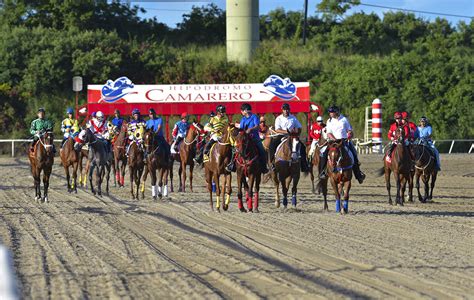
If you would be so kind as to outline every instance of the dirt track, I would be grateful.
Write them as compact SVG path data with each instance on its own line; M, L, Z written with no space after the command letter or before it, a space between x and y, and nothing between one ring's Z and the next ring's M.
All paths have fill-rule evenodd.
M443 156L443 169L435 189L435 203L409 203L404 207L388 206L383 177L374 177L373 172L382 164L378 156L362 156L363 169L369 174L365 184L353 186L349 215L341 216L335 213L332 194L329 213L323 213L321 198L310 193L309 177L300 182L298 212L284 211L273 207L273 190L268 184L263 187L260 214L242 214L236 209L235 189L230 211L218 214L209 212L208 194L204 189L201 169L195 176L195 192L186 194L172 193L170 200L152 201L148 191L148 199L130 202L129 189L112 188L112 197L97 198L82 189L76 194L67 194L65 186L64 172L57 157L49 196L51 203L41 205L34 203L33 183L26 160L0 159L0 240L13 251L22 294L25 298L152 298L156 299L171 298L337 298L348 297L371 298L473 298L474 280L474 155Z

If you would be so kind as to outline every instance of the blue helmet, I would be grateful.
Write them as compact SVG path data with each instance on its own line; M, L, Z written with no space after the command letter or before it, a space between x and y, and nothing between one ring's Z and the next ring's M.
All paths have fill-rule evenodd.
M139 109L136 108L132 110L132 116L137 114L140 115L140 113Z
M73 114L74 112L73 108L67 108L66 113L69 114Z

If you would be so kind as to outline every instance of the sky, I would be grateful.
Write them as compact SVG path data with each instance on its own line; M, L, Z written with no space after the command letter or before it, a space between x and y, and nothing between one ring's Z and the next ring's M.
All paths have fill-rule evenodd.
M147 10L146 14L139 14L143 18L149 18L156 17L159 21L164 23L173 28L182 20L182 15L189 12L193 6L204 6L214 2L220 8L225 9L226 0L213 0L203 1L183 0L129 1L132 5L137 5ZM369 4L407 9L418 10L440 13L468 16L474 16L474 0L361 0L361 4ZM279 7L289 10L296 11L303 11L304 4L304 0L260 0L259 14L265 14ZM388 9L365 6L357 6L349 11L347 14L363 11L366 13L375 13L382 17L384 12L391 11ZM309 0L308 11L308 15L315 15L316 6L321 0ZM453 24L451 25L456 25L461 19L467 23L471 22L469 18L450 17L446 16L439 16L445 18ZM433 20L438 16L424 13L415 13L416 16L429 20ZM127 2L127 0L122 1Z

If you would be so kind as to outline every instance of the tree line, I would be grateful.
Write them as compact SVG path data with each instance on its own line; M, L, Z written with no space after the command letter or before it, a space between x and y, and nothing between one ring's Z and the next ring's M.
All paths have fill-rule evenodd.
M74 95L71 89L71 78L76 75L82 75L85 83L100 83L125 75L132 79L134 83L158 83L169 84L262 82L271 74L278 74L296 81L311 81L311 99L325 107L333 103L342 107L343 114L348 115L359 137L363 135L364 109L375 98L383 99L384 129L388 127L393 110L408 110L416 120L424 114L429 118L435 130L436 138L474 138L474 132L474 46L474 22L453 24L440 17L430 22L409 13L387 12L382 19L375 14L356 13L344 18L342 6L324 8L329 12L308 18L308 38L306 46L301 44L302 26L302 13L276 9L260 17L260 34L262 42L251 65L240 65L227 62L225 55L225 11L212 4L202 7L194 7L175 28L170 28L155 18L143 20L137 16L142 9L115 1L6 1L0 8L0 131L1 136L24 137L38 107L43 105L57 124L63 118L65 107L74 105ZM85 103L85 92L80 100Z

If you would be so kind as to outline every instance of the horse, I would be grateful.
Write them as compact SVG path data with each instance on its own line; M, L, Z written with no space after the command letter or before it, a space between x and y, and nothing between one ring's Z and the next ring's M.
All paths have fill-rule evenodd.
M229 124L224 130L222 139L214 144L209 151L209 161L204 162L205 174L207 186L210 196L210 202L211 210L214 210L212 196L212 182L214 181L215 185L216 201L216 208L220 213L221 199L224 200L223 194L227 194L224 202L223 200L223 209L227 210L230 204L231 186L231 173L226 170L226 167L230 162L232 154L232 146L234 142L233 135L237 129L235 128L233 124ZM221 187L220 182L221 175L225 177Z
M179 151L171 156L173 160L180 162L180 166L178 171L179 177L179 192L185 192L186 174L186 166L189 166L189 171L190 189L193 193L193 177L194 161L193 159L196 155L196 151L199 143L198 139L205 134L203 126L195 121L194 121L187 132L186 136L178 146ZM170 177L172 181L172 170L172 168L170 171Z
M124 187L124 180L127 162L126 151L128 126L126 121L123 121L122 126L119 132L115 137L113 141L113 154L114 158L115 178L119 185L119 187Z
M109 183L110 173L112 162L112 154L107 148L106 142L97 138L92 132L89 128L83 130L80 134L80 136L83 136L82 140L89 145L89 152L90 162L91 166L89 172L89 179L91 187L91 191L94 195L99 194L97 195L102 196L102 189L101 189L104 176L106 176L106 194L109 195ZM93 172L96 167L96 178L97 192L95 189L93 183Z
M323 179L319 179L315 189L314 178L314 167L318 167L318 174L322 173L321 172L320 159L321 153L321 149L327 146L328 141L321 136L319 139L312 157L310 161L310 168L309 172L312 185L312 192L315 193L317 189L318 194L323 194L324 202L324 210L327 211L328 209L327 199L328 185L328 178ZM310 147L307 147L309 152Z
M129 146L128 157L128 162L130 177L131 191L132 199L139 199L140 180L144 170L145 165L144 160L144 155L145 155L142 143L143 143L143 137L144 131L143 127L140 127L135 134L135 139L131 142ZM134 183L136 186L136 195L134 192ZM142 200L144 197L144 192L142 195Z
M60 150L60 156L62 163L65 170L67 183L68 192L70 193L73 191L77 194L77 173L80 160L80 152L73 147L75 143L73 137L68 137ZM72 166L72 183L70 177L70 172L69 170Z
M352 169L354 161L351 157L348 150L344 145L344 141L341 139L328 142L328 161L327 168L328 176L336 198L336 212L340 212L342 214L348 213L349 199L349 194L351 186L352 174ZM344 199L341 210L341 196L343 193Z
M144 134L144 139L145 151L147 152L146 165L143 176L143 182L141 190L142 194L142 198L144 198L145 184L148 173L151 173L152 196L155 201L158 195L160 199L168 196L168 173L172 167L172 163L170 151L170 146L166 142L160 143L155 133L151 130L147 129ZM156 174L156 170L160 170L160 177L157 187L156 184L157 179Z
M419 202L425 203L427 200L432 201L433 191L437 177L438 172L436 166L435 156L427 146L422 144L413 144L412 147L415 165L416 186ZM420 176L424 184L424 189L425 193L423 197L421 196L420 189ZM431 178L431 190L429 186Z
M297 186L300 178L301 168L298 145L300 143L297 131L288 132L288 136L284 137L280 144L277 148L275 154L275 171L273 175L273 179L276 190L276 196L275 207L280 207L279 186L280 182L282 186L283 202L284 208L287 208L288 200L288 192L291 182L292 184L292 207L296 209L297 201Z
M88 158L89 154L89 150L87 145L87 148L82 147L79 151L79 183L82 187L87 188L87 175L89 171L90 167L90 162ZM83 167L83 159L86 158L86 164L84 169Z
M33 147L33 151L28 151L28 156L30 161L31 171L32 175L34 179L35 189L35 200L38 202L42 201L47 204L48 200L48 195L49 179L52 171L52 167L54 162L54 158L53 145L54 137L52 131L47 131L37 135L39 139L38 140ZM44 193L42 198L41 194L41 190L40 181L41 171L43 171L43 181Z
M262 167L258 158L259 153L257 147L251 137L246 131L241 129L238 134L235 140L236 158L235 157L237 175L238 197L238 207L241 212L248 212L244 207L242 199L242 185L246 193L246 199L248 211L259 212L258 208L259 200L259 193L262 171Z
M390 190L391 186L390 181L390 174L393 172L396 182L397 187L396 202L395 204L404 205L404 200L406 185L407 181L409 184L409 201L412 202L412 178L411 174L412 162L408 147L405 143L405 133L403 126L399 126L395 133L395 139L394 141L396 144L395 148L392 152L391 157L384 156L384 167L379 171L379 175L385 174L385 178L386 186L389 198L389 204L393 206Z

